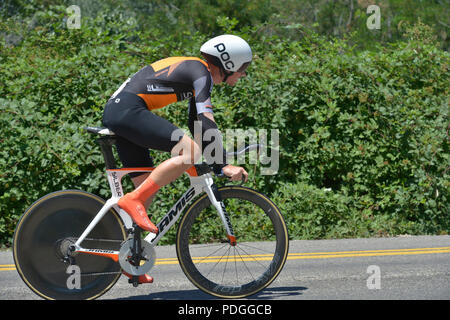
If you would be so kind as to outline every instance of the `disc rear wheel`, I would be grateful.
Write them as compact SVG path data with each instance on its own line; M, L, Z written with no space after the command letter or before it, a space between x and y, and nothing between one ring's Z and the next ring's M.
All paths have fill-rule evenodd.
M14 259L17 270L24 281L35 293L46 299L93 299L99 297L112 287L121 275L121 269L119 264L111 259L104 257L81 253L70 255L70 248L103 206L106 201L94 195L83 191L68 190L56 192L45 196L34 203L24 214L19 221L14 235L13 248ZM118 250L126 235L122 222L117 213L111 208L81 244L82 247L91 249Z

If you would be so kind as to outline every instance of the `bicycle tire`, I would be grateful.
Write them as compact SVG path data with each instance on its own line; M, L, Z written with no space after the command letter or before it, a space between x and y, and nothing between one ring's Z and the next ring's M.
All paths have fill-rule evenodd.
M13 255L18 273L29 288L42 298L49 299L95 299L107 292L116 282L121 274L120 265L109 258L87 254L80 253L74 256L73 264L79 267L79 285L75 287L68 285L71 274L67 271L70 263L63 261L62 245L75 242L105 203L103 199L87 192L75 190L65 190L51 193L34 202L25 212L20 219L16 228L13 239ZM110 250L118 250L127 236L121 219L114 209L110 209L81 244L82 247Z
M182 270L191 282L202 291L220 298L243 298L257 293L272 283L282 270L288 255L289 239L286 224L280 211L274 203L264 195L250 188L239 186L225 186L218 189L230 218L238 245L232 246L226 239L226 233L222 223L206 194L201 195L186 211L178 227L176 247L178 259ZM211 249L211 253L205 253L207 249ZM225 252L221 257L219 252ZM212 272L219 273L212 276ZM228 265L232 267L227 271Z

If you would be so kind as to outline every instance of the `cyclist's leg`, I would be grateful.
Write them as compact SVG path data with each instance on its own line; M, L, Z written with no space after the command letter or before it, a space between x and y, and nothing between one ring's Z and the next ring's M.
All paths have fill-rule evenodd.
M153 159L150 155L148 149L135 144L121 137L118 137L116 143L117 148L119 157L124 167L132 168L145 167L153 167L154 165ZM146 179L151 173L134 172L129 174L135 188L139 187ZM144 204L144 208L148 209L154 197L150 197Z
M153 171L151 179L156 182L159 186L163 186L171 182L177 178L188 169L192 166L194 162L198 159L200 150L191 139L186 136L171 150L174 157L162 163ZM138 187L150 176L150 173L144 173L131 177L131 179L136 189ZM144 207L148 209L156 194L156 193L148 198L144 203ZM191 157L182 156L183 154L187 154L187 152L182 152L189 146L190 153L193 153ZM178 157L173 153L178 151L180 149L182 150L178 155L183 157Z
M185 134L182 138L172 150L172 157L169 159L163 162L155 168L150 175L149 178L156 182L159 186L163 186L175 180L194 164L201 157L201 148L193 140L186 135Z
M139 187L145 180L149 177L150 173L145 173L132 177L131 178L131 179L135 188ZM146 200L144 204L145 209L148 210L148 209L154 198L156 194Z
M128 212L139 226L145 230L157 232L157 228L148 218L145 212L144 202L153 196L163 186L176 179L198 159L201 153L200 148L187 135L173 134L178 128L168 121L156 115L147 109L143 100L138 96L128 93L120 93L115 100L110 100L105 109L103 120L104 125L112 130L119 136L142 148L153 149L169 152L176 150L187 150L181 152L157 166L153 172L144 180L136 190L126 195L120 199L118 205ZM122 154L121 159L128 157ZM121 152L118 147L119 157Z
M149 176L141 183L139 187L132 192L127 194L119 200L118 205L130 213L138 225L145 230L151 231L156 233L158 231L156 227L148 218L145 213L144 203L154 196L159 189L176 179L195 163L201 155L199 146L191 139L187 136L185 134L182 139L178 142L177 146L182 148L183 152L166 160L156 167Z

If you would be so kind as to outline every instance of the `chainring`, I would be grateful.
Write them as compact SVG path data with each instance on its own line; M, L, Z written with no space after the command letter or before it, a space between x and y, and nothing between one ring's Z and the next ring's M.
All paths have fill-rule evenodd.
M154 266L156 259L156 255L154 247L149 243L143 240L141 244L142 248L141 256L145 259L145 263L138 266L131 264L129 260L131 257L131 251L133 243L133 239L129 239L123 243L120 249L119 254L119 263L122 269L127 273L131 275L136 276L142 275L148 272Z

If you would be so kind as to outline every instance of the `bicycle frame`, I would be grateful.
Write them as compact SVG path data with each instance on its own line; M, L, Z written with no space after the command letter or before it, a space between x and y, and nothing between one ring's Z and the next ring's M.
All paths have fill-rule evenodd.
M235 239L232 227L224 206L220 200L216 198L214 190L215 187L213 179L210 173L206 173L198 176L195 166L186 171L189 176L191 184L189 188L157 224L159 232L156 234L150 232L143 240L154 247L164 235L175 223L191 200L201 193L206 192L211 202L216 209L224 225L228 238L232 244L235 243ZM117 262L118 260L119 251L81 248L81 244L84 240L97 224L111 208L114 208L122 220L126 229L131 229L133 226L133 222L130 216L117 205L118 200L124 195L122 184L122 178L127 174L134 172L150 172L155 168L125 168L121 169L106 169L107 179L111 190L112 196L106 202L75 243L75 252L104 256L112 259Z

